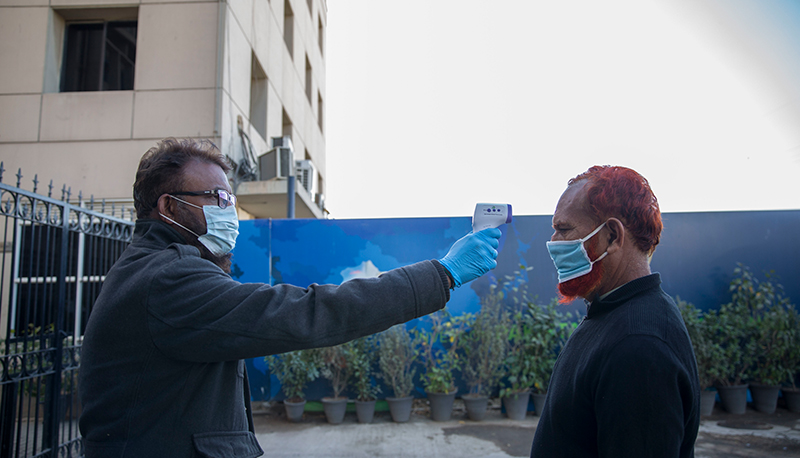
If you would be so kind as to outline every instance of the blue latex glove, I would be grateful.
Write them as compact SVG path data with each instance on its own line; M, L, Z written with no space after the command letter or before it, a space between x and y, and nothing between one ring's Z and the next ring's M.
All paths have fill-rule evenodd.
M445 256L438 261L448 270L455 282L455 286L458 287L481 276L497 266L496 260L498 253L496 249L499 245L499 239L502 234L501 230L496 228L489 228L476 233L471 233L456 241Z

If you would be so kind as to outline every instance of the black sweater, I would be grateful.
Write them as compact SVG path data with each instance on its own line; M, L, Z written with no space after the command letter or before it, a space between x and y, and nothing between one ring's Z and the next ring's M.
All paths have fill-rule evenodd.
M616 290L603 300L595 300L589 307L587 314L559 355L549 387L546 404L535 433L531 454L532 458L571 457L647 458L660 457L694 457L694 444L699 426L699 382L693 349L680 313L672 299L660 288L660 274L653 274L633 281Z
M80 423L87 458L104 457L253 457L263 454L251 430L247 408L250 398L242 359L306 348L335 345L441 309L449 298L445 271L436 261L426 261L387 272L376 278L350 280L340 285L312 285L305 289L289 285L243 284L233 280L214 264L202 258L197 248L184 244L181 236L169 226L157 220L138 220L133 241L108 274L88 322L82 349L79 388L83 410Z

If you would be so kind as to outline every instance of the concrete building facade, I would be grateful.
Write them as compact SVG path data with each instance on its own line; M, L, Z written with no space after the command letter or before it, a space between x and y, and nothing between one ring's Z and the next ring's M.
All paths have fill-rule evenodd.
M271 137L290 137L296 163L306 173L298 179L295 196L297 217L323 218L326 179L325 121L325 32L327 25L327 0L0 0L0 159L10 171L21 167L25 174L73 187L73 201L79 189L120 205L132 205L132 186L138 162L144 152L164 137L191 137L212 139L236 167L230 177L239 200L240 218L281 218L287 215L287 180L281 177L267 179L259 175L260 156L272 149Z

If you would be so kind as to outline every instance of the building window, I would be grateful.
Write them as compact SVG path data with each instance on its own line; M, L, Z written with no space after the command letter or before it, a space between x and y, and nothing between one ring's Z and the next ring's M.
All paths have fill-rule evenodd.
M285 110L282 110L282 136L287 136L291 137L293 128L292 122Z
M321 54L324 55L323 42L324 44L324 31L323 24L321 18L318 18L318 42Z
M306 55L305 64L305 90L308 101L312 104L312 93L313 95L312 87L313 85L312 68L307 55Z
M132 90L134 86L134 79L137 27L137 21L119 21L115 22L67 24L66 30L61 87L61 92Z
M323 100L320 93L318 93L318 103L317 110L318 124L321 132L323 132L323 123L324 115L323 104Z
M294 18L293 11L290 4L289 0L285 0L284 3L284 40L288 50L290 56L293 56L293 28Z
M260 134L263 139L267 139L266 131L267 123L267 77L263 69L254 54L252 55L251 72L250 109L249 117L251 125Z

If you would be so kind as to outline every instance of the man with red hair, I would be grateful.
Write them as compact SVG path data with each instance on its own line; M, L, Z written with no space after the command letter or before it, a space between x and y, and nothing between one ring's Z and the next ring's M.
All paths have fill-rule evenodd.
M649 261L659 241L662 225L658 203L646 179L633 170L624 167L596 166L571 180L557 205L553 220L554 232L547 246L558 272L560 301L567 302L579 297L587 302L587 313L559 355L550 383L546 402L536 430L531 453L532 458L557 457L692 457L699 424L699 382L693 349L680 313L671 297L662 290L660 275L650 271Z

